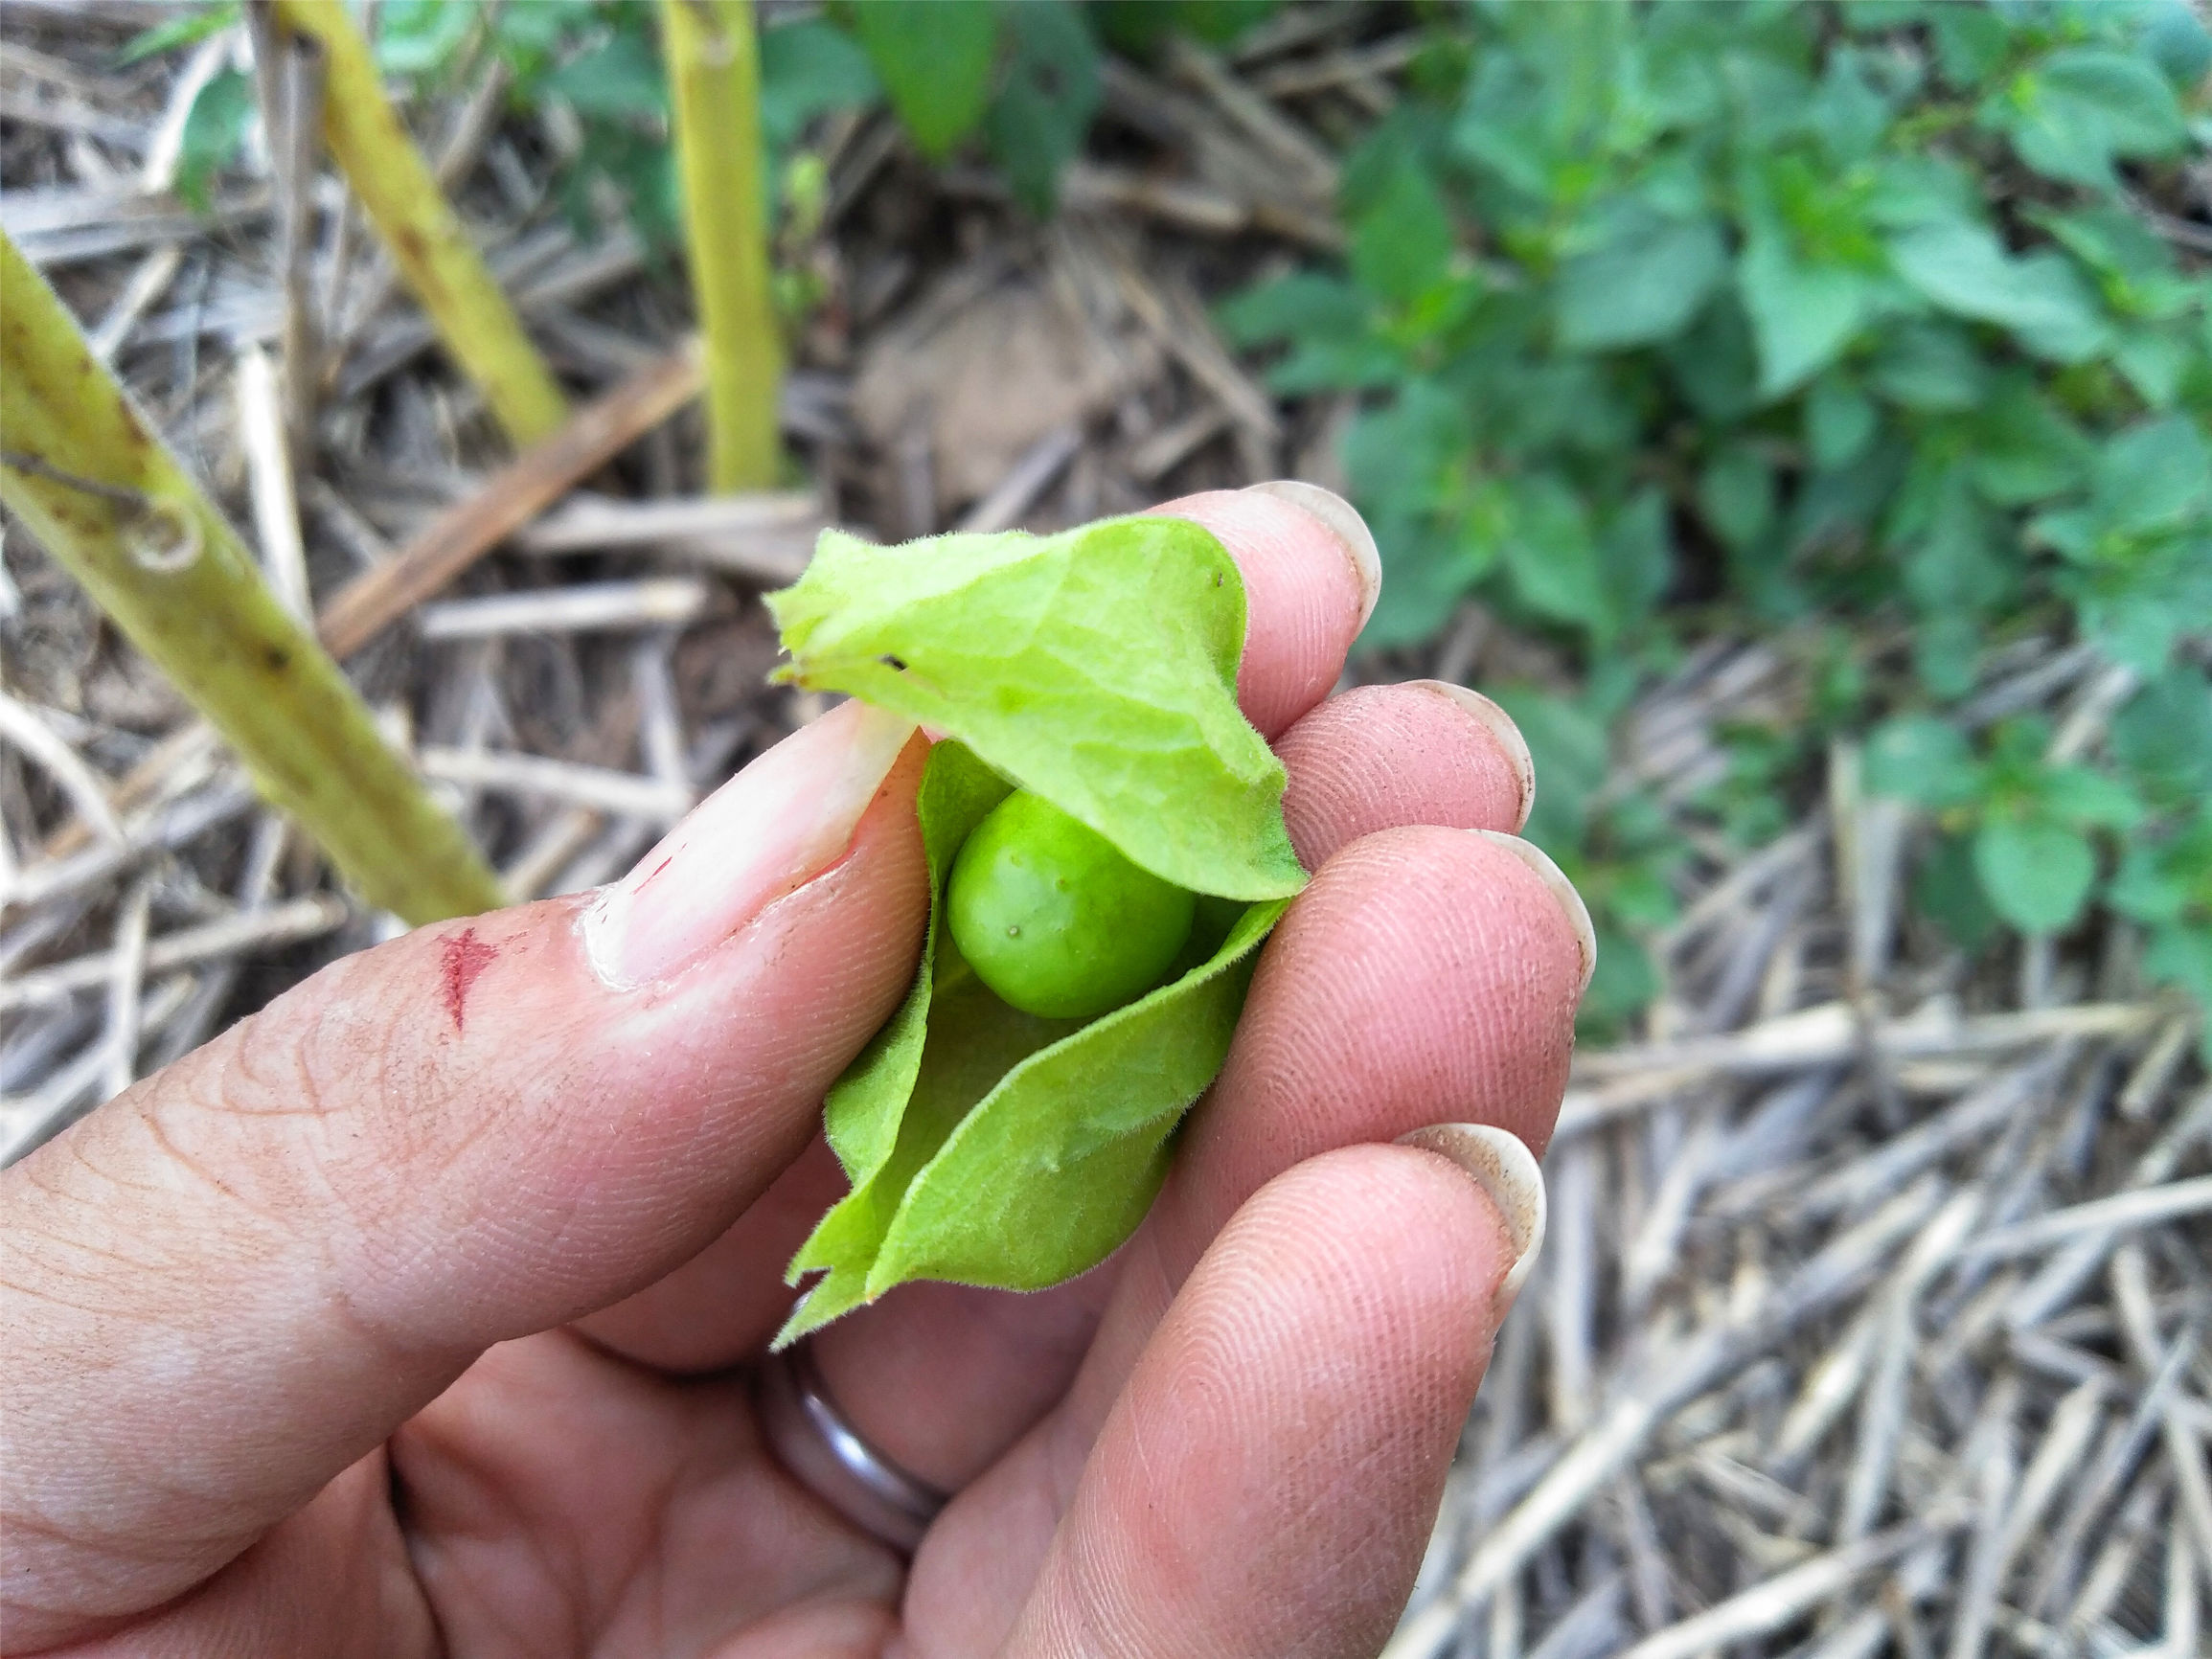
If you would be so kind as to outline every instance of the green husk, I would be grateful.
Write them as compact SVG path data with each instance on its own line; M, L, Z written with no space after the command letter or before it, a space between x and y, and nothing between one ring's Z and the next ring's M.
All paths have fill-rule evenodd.
M1282 767L1236 708L1234 683L1244 623L1243 583L1216 538L1184 520L1120 519L1054 536L944 536L887 550L828 533L804 581L770 598L800 683L849 692L950 734L934 747L917 804L929 869L931 912L923 966L904 1003L830 1094L826 1133L853 1183L791 1262L791 1278L824 1272L777 1338L782 1346L901 1283L924 1278L1015 1289L1038 1289L1087 1270L1115 1250L1143 1217L1167 1169L1174 1127L1224 1063L1259 947L1304 879L1281 821ZM1089 1022L1044 1020L1009 1008L974 975L938 918L944 887L962 842L1017 783L1069 810L1145 866L1203 895L1200 928L1163 986Z

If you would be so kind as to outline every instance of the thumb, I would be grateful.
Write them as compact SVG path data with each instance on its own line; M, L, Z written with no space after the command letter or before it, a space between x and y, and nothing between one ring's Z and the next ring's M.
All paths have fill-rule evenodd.
M611 889L429 927L331 967L0 1175L0 1319L10 1357L0 1394L11 1445L0 1528L11 1535L2 1619L15 1642L59 1639L85 1620L155 1605L213 1571L436 1396L490 1344L562 1323L649 1284L715 1239L808 1143L824 1091L898 1002L912 975L926 914L925 874L913 801L926 746L908 724L848 703L754 761Z

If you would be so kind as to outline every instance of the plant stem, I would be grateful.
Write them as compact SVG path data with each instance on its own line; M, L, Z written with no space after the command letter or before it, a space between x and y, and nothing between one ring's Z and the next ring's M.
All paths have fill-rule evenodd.
M278 0L277 15L285 26L319 42L325 54L324 138L402 275L431 318L448 351L482 391L490 407L517 446L544 437L559 425L567 414L564 397L385 97L370 47L338 0Z
M369 903L418 923L501 905L500 886L459 825L434 803L408 764L382 740L370 711L329 655L267 588L251 555L93 353L68 310L12 243L0 234L0 498L237 750L264 795L298 820Z
M777 415L783 347L770 289L759 102L758 51L750 0L663 0L664 46L672 90L691 277L707 346L710 486L716 493L767 488L776 482L779 443Z

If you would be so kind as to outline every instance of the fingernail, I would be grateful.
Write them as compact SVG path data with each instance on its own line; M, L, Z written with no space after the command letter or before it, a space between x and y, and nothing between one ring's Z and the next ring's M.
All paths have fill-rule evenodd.
M1503 1218L1516 1256L1496 1289L1494 1307L1495 1320L1502 1321L1530 1275L1543 1243L1547 1213L1546 1191L1540 1167L1527 1145L1507 1130L1487 1125L1451 1123L1425 1126L1399 1137L1399 1144L1435 1152L1465 1171L1491 1199Z
M1357 574L1362 599L1360 621L1362 628L1376 607L1383 579L1378 545L1360 514L1346 499L1319 486L1296 480L1273 480L1245 487L1248 491L1269 494L1291 504L1328 527L1342 543Z
M1504 753L1516 777L1519 789L1519 807L1515 829L1525 826L1535 799L1536 783L1533 760L1524 739L1512 717L1496 702L1469 688L1439 680L1417 680L1408 683L1411 687L1439 694L1453 702L1487 730Z
M1575 932L1582 958L1582 970L1578 995L1588 988L1596 961L1596 942L1591 919L1582 897L1553 860L1538 847L1519 836L1485 830L1470 831L1501 847L1528 866L1541 879L1566 916Z
M855 700L840 705L760 756L689 814L624 879L604 890L582 922L586 953L604 983L626 989L665 978L742 927L770 903L811 879L843 854L862 815L916 729L912 723Z

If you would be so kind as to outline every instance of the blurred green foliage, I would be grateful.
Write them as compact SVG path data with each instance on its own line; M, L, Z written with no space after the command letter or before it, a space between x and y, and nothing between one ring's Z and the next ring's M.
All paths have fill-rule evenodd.
M1099 106L1101 43L1131 53L1151 52L1171 30L1221 40L1269 14L1278 0L1114 0L1085 7L1072 0L836 0L822 12L775 21L763 31L761 111L771 162L782 166L810 122L829 111L889 102L922 155L942 162L977 141L1019 201L1039 216L1053 209L1060 172L1080 148ZM375 48L379 65L395 81L441 91L495 58L509 74L508 100L518 109L558 102L575 114L583 141L559 176L562 204L581 227L597 223L595 194L611 187L648 243L665 249L679 235L673 170L666 136L668 96L651 0L521 0L492 8L477 0L385 0L376 10ZM249 80L228 68L209 84L193 112L201 143L188 149L181 191L204 211L211 180L238 159L253 106ZM122 64L194 43L239 19L238 0L221 0L142 33L119 55Z
M1671 916L1665 873L1684 850L1646 803L1603 793L1608 721L1694 629L1765 633L1806 652L1814 707L1794 726L1730 733L1733 770L1705 802L1722 833L1752 840L1779 829L1778 789L1813 775L1831 738L1867 734L1869 784L1927 807L1942 830L1915 883L1922 909L1976 947L2004 925L2034 934L2076 926L2099 895L2151 930L2146 969L2212 1002L2212 694L2176 645L2212 625L2212 280L2179 261L2146 206L2206 150L2212 38L2178 4L1582 3L1437 11L1409 92L1346 162L1344 265L1279 277L1221 307L1233 338L1269 348L1278 391L1358 394L1343 457L1389 577L1367 644L1421 642L1469 595L1562 647L1588 670L1581 696L1512 696L1545 780L1534 833L1585 885L1613 966L1589 1005L1601 1021L1635 1007L1655 983L1632 940ZM1993 644L2060 625L2143 679L2099 764L2048 761L2050 731L2021 719L1974 737L1951 716ZM1875 639L1908 629L1912 674L1869 676Z

